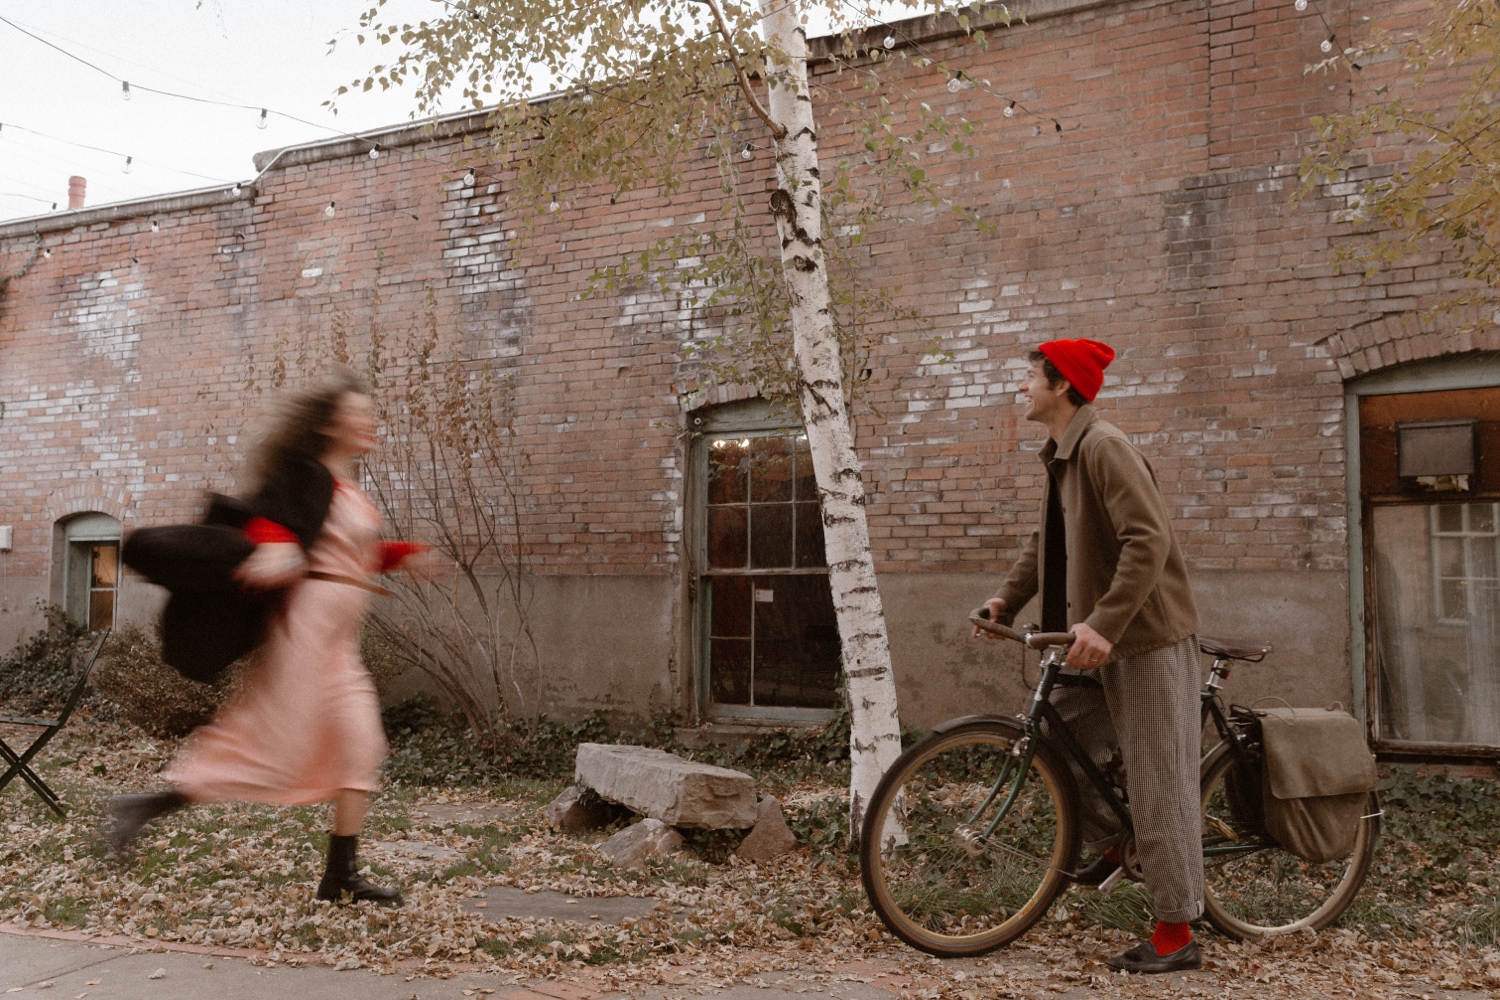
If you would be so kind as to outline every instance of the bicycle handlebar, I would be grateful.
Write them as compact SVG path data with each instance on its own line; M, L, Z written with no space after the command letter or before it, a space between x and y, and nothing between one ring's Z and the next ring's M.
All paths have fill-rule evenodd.
M1069 645L1077 639L1072 632L1046 632L1024 633L988 619L988 608L980 607L971 612L968 617L969 621L981 630L1020 642L1034 649L1040 650L1052 646Z

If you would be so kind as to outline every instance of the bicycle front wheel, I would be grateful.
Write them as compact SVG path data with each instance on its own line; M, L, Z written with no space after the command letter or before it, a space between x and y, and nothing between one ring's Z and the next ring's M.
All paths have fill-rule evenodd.
M1320 930L1335 921L1355 898L1369 869L1379 828L1377 797L1372 792L1350 854L1327 862L1309 862L1281 848L1255 826L1254 806L1246 808L1230 777L1237 759L1227 741L1212 750L1201 766L1205 887L1205 915L1219 931L1238 940L1252 940L1300 930Z
M976 955L1002 946L1032 927L1066 885L1079 848L1073 780L1048 743L1037 743L1024 774L1011 751L1025 731L1015 721L987 718L933 734L904 752L878 784L865 817L860 847L863 884L873 908L891 931L914 948L943 957Z

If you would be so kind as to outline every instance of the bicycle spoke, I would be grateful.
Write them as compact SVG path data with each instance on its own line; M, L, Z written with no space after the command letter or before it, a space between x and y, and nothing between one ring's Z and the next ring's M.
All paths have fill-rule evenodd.
M864 851L866 886L881 917L906 940L936 954L972 954L995 946L1023 931L1062 885L1057 869L1067 858L1070 817L1061 817L1055 795L1059 780L1032 764L1023 774L1012 767L1010 781L1002 781L1013 735L1007 730L933 737L904 754L886 777L871 804L872 828L881 829L883 822L874 822L875 813L900 793L903 840Z
M1204 873L1207 916L1222 932L1245 940L1300 929L1318 929L1331 923L1351 902L1365 875L1377 829L1374 817L1365 818L1351 855L1325 862L1311 862L1295 856L1272 841L1261 829L1257 798L1231 788L1231 775L1236 760L1224 746L1210 755L1204 779Z

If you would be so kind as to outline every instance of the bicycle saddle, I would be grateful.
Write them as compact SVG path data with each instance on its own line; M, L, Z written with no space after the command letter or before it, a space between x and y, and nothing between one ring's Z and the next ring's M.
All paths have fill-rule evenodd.
M1200 635L1197 640L1203 653L1214 656L1251 662L1259 662L1271 649L1270 643L1254 639L1232 639L1218 638Z

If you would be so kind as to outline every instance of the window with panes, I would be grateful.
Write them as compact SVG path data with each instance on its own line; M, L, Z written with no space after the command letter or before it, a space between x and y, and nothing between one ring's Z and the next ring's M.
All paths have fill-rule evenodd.
M837 704L840 647L824 552L823 527L807 438L799 426L788 426L758 400L699 417L700 432L695 442L699 481L699 543L697 547L698 653L702 706L711 715L821 718Z
M1359 482L1363 546L1366 697L1373 716L1376 741L1388 751L1423 753L1425 748L1500 748L1500 388L1481 387L1367 394L1359 397Z

